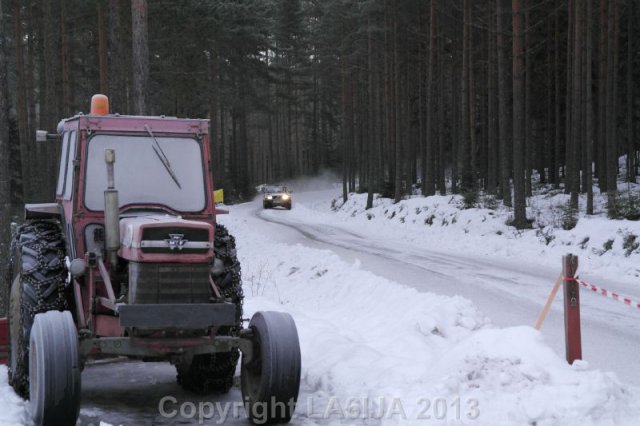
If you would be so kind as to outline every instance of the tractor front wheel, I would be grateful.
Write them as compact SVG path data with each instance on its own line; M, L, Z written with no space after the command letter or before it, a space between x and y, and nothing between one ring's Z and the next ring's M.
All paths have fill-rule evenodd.
M252 332L253 346L252 352L249 356L243 355L241 370L241 388L247 414L253 424L269 424L286 423L290 421L294 412L299 392L301 369L301 361L299 341L296 327L292 318L289 314L277 312L257 312L250 321L249 328Z
M47 311L49 312L36 314L30 336L29 363L29 389L31 405L31 414L35 425L75 425L79 414L80 404L81 378L78 350L78 339L75 325L69 311Z

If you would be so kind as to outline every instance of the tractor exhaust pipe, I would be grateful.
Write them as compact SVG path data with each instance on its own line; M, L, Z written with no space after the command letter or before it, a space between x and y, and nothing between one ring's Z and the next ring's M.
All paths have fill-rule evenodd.
M106 249L109 262L114 270L117 265L117 251L120 245L119 203L118 192L115 188L114 170L115 156L115 150L111 149L105 149L105 160L107 167L107 172L108 188L104 191L105 207L104 211L105 219L105 229Z

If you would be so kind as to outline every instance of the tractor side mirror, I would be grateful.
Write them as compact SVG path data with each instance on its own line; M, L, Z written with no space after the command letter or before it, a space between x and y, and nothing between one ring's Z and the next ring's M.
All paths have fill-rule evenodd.
M44 142L53 140L54 141L59 139L59 135L57 134L49 133L45 130L36 130L36 142Z

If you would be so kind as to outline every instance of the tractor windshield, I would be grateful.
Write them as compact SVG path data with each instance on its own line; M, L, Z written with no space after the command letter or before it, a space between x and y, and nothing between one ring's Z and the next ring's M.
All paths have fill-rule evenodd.
M206 207L205 175L203 170L202 151L200 143L192 138L155 136L171 164L172 171L181 185L179 187L154 152L154 140L147 135L142 136L98 134L89 139L86 170L85 204L88 209L96 211L104 210L104 191L107 187L107 175L104 154L106 148L114 149L116 154L115 171L115 185L119 193L119 201L120 207L133 204L159 204L181 212L199 212Z

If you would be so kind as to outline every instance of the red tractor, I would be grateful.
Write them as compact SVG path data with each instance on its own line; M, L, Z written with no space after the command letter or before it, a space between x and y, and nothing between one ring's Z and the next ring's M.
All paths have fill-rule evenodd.
M6 351L10 384L19 395L30 400L30 412L36 425L75 425L79 412L81 393L81 372L88 359L109 356L123 356L146 361L168 361L176 366L178 384L194 392L227 392L231 387L241 351L241 387L248 419L257 424L282 423L291 420L299 392L301 362L298 335L294 321L287 313L257 312L245 328L242 314L243 294L234 238L216 219L212 178L207 120L108 114L108 98L97 94L92 100L91 113L62 120L55 135L39 132L39 139L57 139L62 145L55 203L25 205L25 220L12 243L11 276L5 279L9 298L8 319L0 319L0 359Z

